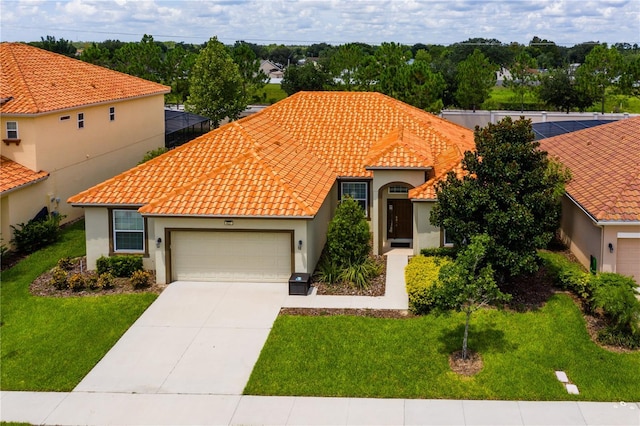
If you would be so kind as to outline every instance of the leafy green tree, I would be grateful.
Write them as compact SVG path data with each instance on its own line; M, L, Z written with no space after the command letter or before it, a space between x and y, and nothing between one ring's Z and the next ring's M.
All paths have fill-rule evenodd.
M178 44L171 49L169 49L164 58L162 65L162 82L167 85L171 86L171 95L177 104L183 104L189 93L189 80L191 71L198 55L190 50L186 50L182 45Z
M416 107L435 113L439 113L443 109L442 95L446 85L445 81L441 74L433 71L431 64L431 58L429 54L422 50L417 52L414 62L401 68L399 79L404 86L399 94L398 99Z
M269 78L260 68L260 60L256 57L254 52L249 45L243 42L236 42L231 51L232 58L238 67L243 80L242 86L244 95L248 103L257 91L264 87Z
M162 81L162 58L163 54L162 49L159 45L155 43L152 36L145 34L140 42L127 43L117 50L114 55L114 65L115 69L121 72L151 81L158 82Z
M564 59L568 49L558 46L552 41L534 36L527 47L526 52L534 59L535 59L539 67L545 69L551 69L561 67L566 60Z
M513 53L509 48L509 46L496 39L475 38L471 38L463 42L454 44L449 46L449 58L455 63L461 62L473 54L478 49L491 63L504 67L513 62Z
M350 197L345 196L338 205L334 216L329 224L327 238L327 246L329 257L341 269L350 266L364 263L368 256L370 249L370 233L369 226L366 220L365 213L359 203Z
M604 113L605 103L608 88L614 86L615 79L619 77L623 67L623 60L619 51L614 48L607 48L606 44L601 44L594 47L585 58L585 62L576 70L576 77L578 86L586 93L590 96L600 101L601 107L601 112Z
M533 86L537 80L536 75L532 70L536 65L535 60L528 55L525 51L521 51L516 57L514 62L510 68L510 77L506 79L505 86L510 88L514 93L516 98L520 104L522 113L524 110L524 102L527 94L529 94L532 90Z
M548 74L542 76L540 80L540 84L537 89L538 96L543 102L556 108L561 111L566 111L568 114L572 109L576 108L582 111L593 104L594 100L586 93L581 90L576 84L575 79L568 67L551 70Z
M187 110L210 118L214 127L218 127L223 119L227 118L231 120L237 119L242 111L247 108L247 101L243 95L242 82L242 77L238 68L227 49L217 38L213 36L199 53L189 78L190 92L185 106Z
M289 95L302 91L319 91L323 90L327 87L332 85L332 80L331 75L324 70L321 66L310 62L300 66L290 66L286 68L283 79L281 83L281 88Z
M487 256L492 244L491 238L485 234L471 236L471 243L460 252L453 263L444 263L439 272L440 285L435 287L436 295L434 299L438 309L452 309L466 314L462 350L462 357L465 361L468 356L468 333L471 316L473 312L497 302L505 302L509 300L510 296L501 292L494 278L494 272L491 264L486 262Z
M640 54L636 54L625 57L623 63L623 69L619 83L619 91L626 95L638 97L640 98Z
M83 50L79 58L83 61L97 65L105 67L110 67L111 65L110 52L106 49L101 48L98 44L93 43Z
M476 151L466 152L462 161L462 167L466 174L461 180L452 172L436 188L438 202L432 211L430 222L445 229L458 247L465 247L474 235L485 233L491 237L492 243L486 258L493 266L500 282L521 274L534 272L537 268L537 249L545 247L551 240L559 225L561 197L564 193L564 185L569 179L568 172L558 164L550 161L545 151L539 150L539 142L535 141L530 120L521 119L513 121L509 116L496 124L489 124L484 128L477 128L475 132Z
M462 108L476 110L489 96L491 88L495 85L496 79L496 67L482 54L480 50L476 49L468 58L458 64L457 73L458 87L455 96L458 103Z
M356 77L357 70L364 65L364 60L366 55L362 47L356 43L350 43L339 46L331 55L328 62L328 69L333 78L336 79L338 87L347 91L352 90L358 87Z
M47 38L41 37L41 41L37 42L33 42L29 43L29 44L39 48L71 57L75 57L77 50L75 46L68 40L61 38L58 40L53 36L46 35Z
M408 84L407 80L409 76L407 72L408 62L412 57L411 51L404 45L393 43L382 43L375 53L375 62L369 65L375 67L377 76L377 82L375 86L375 90L397 99L401 99L405 91Z

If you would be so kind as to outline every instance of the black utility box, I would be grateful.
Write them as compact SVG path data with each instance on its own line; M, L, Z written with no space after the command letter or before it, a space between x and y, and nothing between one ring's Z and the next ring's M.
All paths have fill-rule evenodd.
M307 295L309 291L311 282L311 277L309 273L295 273L290 276L289 282L289 295Z

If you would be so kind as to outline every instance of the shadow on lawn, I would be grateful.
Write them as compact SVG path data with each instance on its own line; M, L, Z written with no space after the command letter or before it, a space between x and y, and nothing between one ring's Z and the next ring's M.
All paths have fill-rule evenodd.
M504 332L493 325L481 324L483 325L476 325L472 323L469 327L468 342L469 349L479 353L490 353L512 351L517 349L517 345L506 340ZM443 331L439 338L440 346L440 353L447 355L462 348L462 344L464 333L464 322L458 325L447 329ZM471 321L473 322L473 316Z

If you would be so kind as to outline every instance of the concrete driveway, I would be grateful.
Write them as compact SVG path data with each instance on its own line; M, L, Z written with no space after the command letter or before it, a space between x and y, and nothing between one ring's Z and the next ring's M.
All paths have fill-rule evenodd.
M287 284L269 283L221 283L175 282L170 285L79 384L74 391L89 392L241 395L277 315L287 296Z

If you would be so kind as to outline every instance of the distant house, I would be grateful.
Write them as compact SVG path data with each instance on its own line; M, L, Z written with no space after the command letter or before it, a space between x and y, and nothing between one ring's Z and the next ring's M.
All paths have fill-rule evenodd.
M11 225L29 221L43 209L65 215L67 221L82 216L82 211L70 207L65 201L69 196L130 168L142 158L145 152L164 145L164 94L170 91L169 87L154 83L20 43L0 43L0 112L2 135L1 183L0 187L1 227L3 243L7 244L12 238Z
M262 60L260 64L260 68L269 78L269 82L274 83L280 83L284 75L284 71L282 67L268 60Z
M299 92L248 117L229 123L167 153L71 197L68 203L84 208L87 230L87 260L90 268L100 256L135 253L143 255L145 266L155 270L157 282L162 283L178 280L286 281L292 272L313 272L326 240L328 224L340 199L348 195L361 205L370 223L374 252L379 255L395 247L409 247L417 254L422 247L437 247L447 243L445 231L429 224L430 211L436 203L435 186L450 171L459 171L464 152L475 148L472 131L379 93L365 92Z
M612 272L633 276L640 284L640 116L540 140L541 148L568 167L572 173L572 180L567 186L563 204L561 232L562 238L583 265L595 271Z

